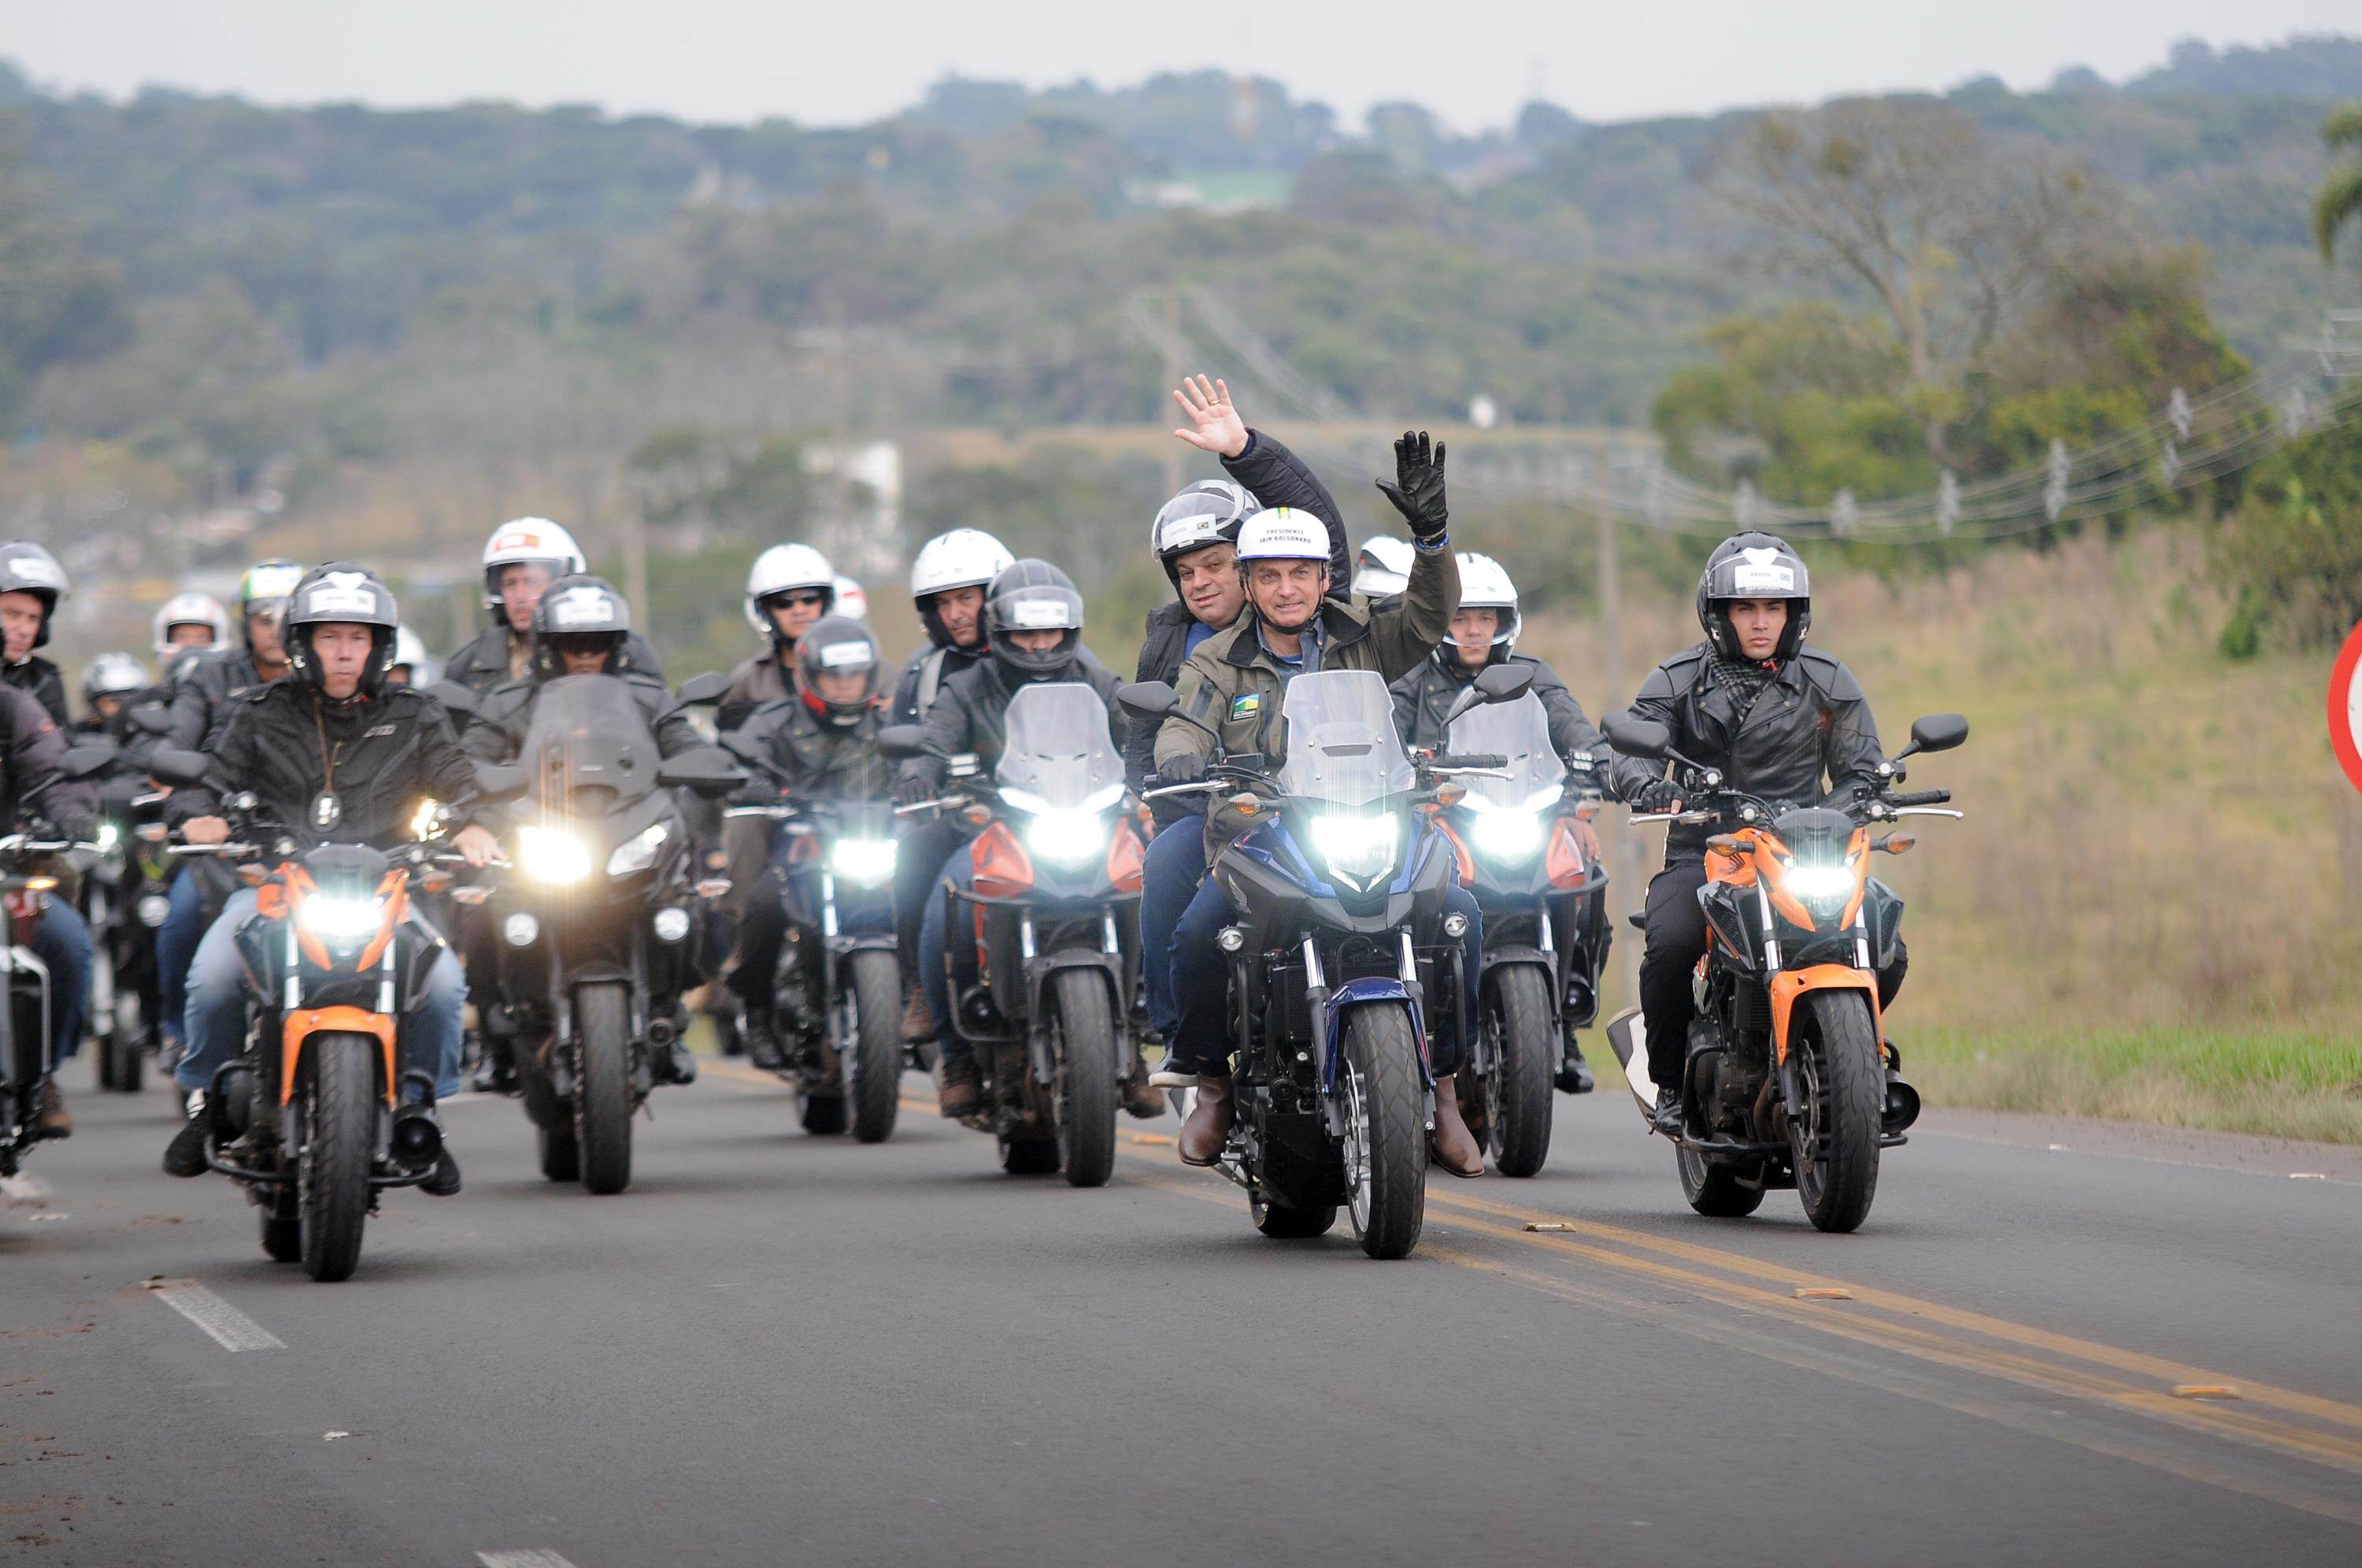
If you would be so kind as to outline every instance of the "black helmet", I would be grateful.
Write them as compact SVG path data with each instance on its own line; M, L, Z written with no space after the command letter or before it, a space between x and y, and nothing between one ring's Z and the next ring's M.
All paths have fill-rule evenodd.
M800 694L807 709L824 721L840 726L852 725L871 711L881 690L882 659L877 642L866 625L846 615L827 615L811 624L798 640L796 650ZM861 695L848 702L823 698L816 683L819 676L857 674L865 678Z
M1065 676L1075 660L1084 622L1083 601L1066 573L1039 558L1021 558L995 576L988 589L984 620L990 653L1014 684ZM1062 634L1055 647L1036 653L1019 647L1012 639L1013 633L1054 630Z
M49 642L58 602L71 591L67 577L61 564L44 547L28 542L17 542L0 546L0 593L17 591L29 593L43 602L42 620L32 646L39 648Z
M370 569L349 562L332 562L312 569L297 582L290 597L284 623L285 651L293 671L316 690L324 687L325 675L312 650L311 636L315 627L330 624L364 624L371 629L372 651L361 675L358 694L373 697L381 688L395 655L399 612L394 596Z
M1788 619L1772 657L1784 664L1801 646L1811 621L1809 574L1805 562L1784 540L1764 532L1750 531L1732 536L1715 547L1697 584L1695 606L1698 621L1713 650L1725 660L1743 658L1723 605L1733 600L1774 599L1791 602Z
M586 574L572 574L554 580L544 592L533 616L533 669L537 678L549 680L566 672L558 655L558 644L579 640L585 646L595 639L604 644L603 673L620 673L628 667L627 643L631 626L630 608L624 597L603 579Z
M1176 582L1179 557L1219 543L1235 544L1244 519L1258 509L1258 503L1243 487L1226 480L1210 480L1195 482L1176 494L1160 509L1152 525L1152 547L1168 577Z

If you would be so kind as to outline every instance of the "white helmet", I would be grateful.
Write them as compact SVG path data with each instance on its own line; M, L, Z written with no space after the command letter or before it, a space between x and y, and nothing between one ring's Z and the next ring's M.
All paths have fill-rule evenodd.
M509 565L535 562L548 566L553 578L587 572L587 560L570 533L549 519L525 515L502 524L490 535L482 554L484 584L483 603L496 625L502 623L504 612L498 585L498 571Z
M1492 558L1478 553L1462 552L1456 557L1461 581L1460 610L1490 609L1497 612L1497 624L1490 642L1497 658L1506 657L1513 647L1521 626L1518 591L1507 569Z
M407 667L410 671L410 682L413 687L422 689L436 682L441 675L441 663L432 657L423 641L414 630L406 625L397 627L392 668Z
M1390 598L1405 591L1414 561L1414 549L1407 541L1396 537L1380 536L1366 540L1359 551L1351 591L1374 599Z
M85 704L92 704L101 696L127 697L147 688L149 683L147 672L133 654L122 651L108 651L97 655L85 666L81 678L81 690Z
M955 529L928 540L918 552L911 573L911 593L923 612L927 601L938 593L964 587L985 588L1015 560L1010 553L997 538L977 529Z
M170 665L186 648L175 648L169 640L174 627L188 624L203 624L210 630L209 647L220 647L227 643L230 630L228 613L220 602L204 593L190 591L174 594L160 607L151 619L151 643L159 659Z
M833 579L834 597L829 613L866 623L867 618L868 602L866 591L859 583L850 577L839 574Z
M1276 559L1317 560L1325 564L1330 559L1330 539L1326 525L1311 513L1298 508L1278 507L1253 513L1242 524L1237 540L1237 558L1242 563L1255 560Z
M778 594L801 590L817 591L823 596L822 613L827 613L835 593L836 574L827 559L816 549L801 543L774 546L760 553L750 569L744 599L744 612L749 624L765 641L775 641L776 634L763 602Z

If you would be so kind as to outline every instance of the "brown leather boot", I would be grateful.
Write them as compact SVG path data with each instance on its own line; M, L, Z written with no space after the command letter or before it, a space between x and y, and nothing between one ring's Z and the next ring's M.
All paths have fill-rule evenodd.
M1484 1151L1465 1123L1459 1107L1456 1077L1442 1077L1436 1083L1434 1129L1429 1140L1433 1162L1449 1175L1463 1178L1475 1178L1483 1174Z
M1178 1153L1183 1164L1200 1167L1212 1165L1225 1148L1234 1118L1234 1096L1230 1076L1201 1072L1198 1080L1198 1102L1181 1129L1178 1138Z
M900 1024L900 1038L906 1043L918 1043L933 1039L936 1032L923 992L913 988Z
M40 1139L62 1139L72 1135L73 1125L61 1091L52 1077L43 1079L40 1107L37 1125L37 1137Z
M958 1119L974 1112L980 1099L981 1087L980 1072L972 1055L955 1058L947 1058L939 1063L937 1072L940 1114L946 1119Z

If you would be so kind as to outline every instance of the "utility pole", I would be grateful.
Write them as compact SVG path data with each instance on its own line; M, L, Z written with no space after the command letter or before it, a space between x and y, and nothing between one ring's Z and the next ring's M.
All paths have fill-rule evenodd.
M645 515L649 503L652 481L645 476L630 487L631 491L622 508L623 553L626 599L646 624L653 624L646 536Z
M1156 395L1152 416L1159 431L1168 427L1162 421L1170 418L1174 411L1162 401L1173 389L1177 389L1184 371L1180 362L1182 296L1177 282L1165 292L1165 325L1163 338L1163 382ZM1159 444L1164 457L1164 492L1168 497L1178 492L1184 481L1182 447L1177 441L1167 439Z
M832 548L855 536L855 531L851 514L853 449L853 416L846 313L841 290L831 288L828 306L831 327L830 386L833 407L830 515Z
M1602 678L1607 692L1598 717L1602 718L1628 704L1631 694L1625 682L1617 526L1612 506L1603 500L1594 507ZM1617 927L1618 908L1639 909L1645 891L1645 868L1636 852L1636 834L1624 830L1601 834L1611 888L1622 889L1620 897L1610 900L1607 922L1612 933ZM1629 1003L1638 1001L1638 945L1628 939L1615 944L1614 977L1621 982L1620 995ZM1603 478L1610 472L1613 457L1606 436L1598 438L1597 459Z

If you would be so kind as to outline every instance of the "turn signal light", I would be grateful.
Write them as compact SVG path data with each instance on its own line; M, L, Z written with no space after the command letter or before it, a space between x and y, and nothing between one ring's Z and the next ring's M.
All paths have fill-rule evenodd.
M1227 805L1241 815L1254 816L1262 810L1262 803L1259 798L1251 791L1241 791L1228 798Z
M1890 854L1898 855L1905 853L1915 845L1916 836L1912 833L1899 832L1888 836L1875 845L1874 848Z
M1447 779L1438 785L1436 790L1436 801L1439 805L1450 807L1460 803L1466 796L1466 787L1457 779Z

